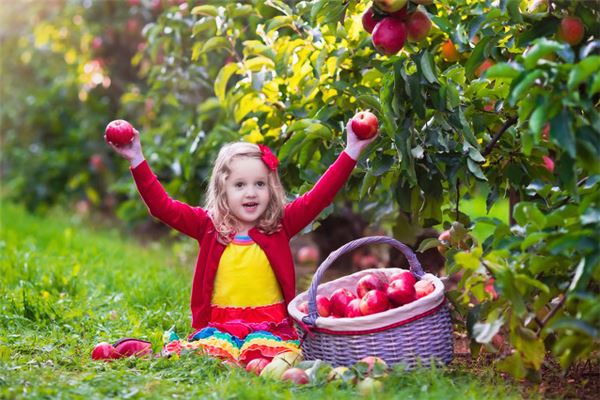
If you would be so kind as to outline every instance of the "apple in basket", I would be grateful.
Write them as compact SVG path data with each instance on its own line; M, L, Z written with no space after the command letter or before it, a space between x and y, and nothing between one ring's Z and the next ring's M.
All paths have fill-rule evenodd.
M326 296L322 295L316 295L317 311L320 317L327 317L331 315L331 311L330 300ZM302 301L298 306L298 310L304 314L308 314L309 312L308 301Z
M421 280L417 282L416 282L414 286L416 294L416 299L419 299L433 292L435 288L432 282L430 281L425 280Z
M377 313L382 312L389 309L389 303L388 298L386 294L383 290L371 290L365 294L362 298L360 302L360 310L363 315L368 315Z
M362 298L365 294L371 290L385 290L387 285L377 274L369 273L360 278L357 284L357 293L358 297Z
M346 309L348 304L352 300L356 298L356 295L346 288L340 288L335 290L330 297L331 311L332 316L337 317L344 317L346 313Z
M409 279L399 278L391 281L387 288L386 293L387 297L393 306L401 306L408 303L413 302L416 298L416 291L414 286Z
M406 280L411 283L410 284L410 285L414 285L416 283L416 279L414 275L409 271L408 270L404 270L402 271L394 274L390 277L389 281L390 283L393 281L400 279Z
M349 302L346 308L346 310L345 317L349 318L353 318L357 317L362 316L362 314L360 308L361 299L357 298L355 298Z

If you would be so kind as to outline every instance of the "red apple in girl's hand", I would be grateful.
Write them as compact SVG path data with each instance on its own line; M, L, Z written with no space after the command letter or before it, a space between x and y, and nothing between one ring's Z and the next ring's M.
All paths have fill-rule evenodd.
M256 375L260 375L261 371L263 370L265 366L269 364L271 360L270 360L266 358L258 357L259 358L252 359L246 366L246 371L249 372L253 373Z
M416 298L419 299L433 292L435 288L432 282L424 280L421 280L416 283L415 283L414 287L416 295Z
M105 130L105 140L119 147L128 144L133 140L134 136L134 130L131 124L124 120L114 120L108 124Z
M351 126L352 130L355 134L360 140L365 140L371 138L376 135L378 128L378 121L376 116L372 113L368 111L363 111L358 113L352 118L351 122Z
M356 298L356 295L349 290L345 288L340 288L333 292L330 297L331 311L332 315L336 317L345 317L346 312L346 308L348 304L352 300Z
M92 359L97 360L108 360L118 358L118 354L112 344L105 342L101 342L96 345L93 350L91 355Z
M375 274L367 274L360 278L357 284L357 293L358 297L362 298L365 294L371 290L377 289L378 290L385 290L387 284Z
M360 304L360 310L363 315L368 315L377 313L385 311L389 308L389 302L385 292L381 290L371 290L361 299Z
M389 285L386 291L387 296L391 303L396 306L400 306L411 302L415 300L416 296L416 292L415 288L412 283L408 280L400 278L392 281Z
M346 308L346 312L345 317L349 318L353 318L357 317L362 316L362 314L360 308L360 304L361 300L357 298L355 298L349 302Z

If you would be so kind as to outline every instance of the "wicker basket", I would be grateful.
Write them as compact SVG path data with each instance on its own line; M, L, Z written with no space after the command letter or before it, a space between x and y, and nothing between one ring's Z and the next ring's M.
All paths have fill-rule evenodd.
M309 290L298 295L288 306L288 310L295 323L296 329L302 341L301 345L304 358L308 360L319 359L336 366L348 366L367 356L378 356L385 360L389 365L402 363L410 369L418 365L428 366L433 363L446 364L452 360L453 352L453 339L451 318L445 301L444 286L440 279L430 274L425 274L413 251L407 246L391 238L384 236L371 236L352 241L332 252L316 271ZM417 278L431 281L435 288L434 292L411 303L379 313L355 318L319 318L316 307L316 293L329 296L338 288L354 288L358 280L365 274L372 273L391 275L402 270L397 268L377 269L368 269L319 285L322 275L338 257L363 245L370 244L389 244L403 253L409 262L410 270ZM298 305L308 299L309 315L304 314L298 310Z

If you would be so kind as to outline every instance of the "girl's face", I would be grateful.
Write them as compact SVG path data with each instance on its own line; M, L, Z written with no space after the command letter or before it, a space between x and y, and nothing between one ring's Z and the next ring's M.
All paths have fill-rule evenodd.
M231 173L225 183L226 195L227 203L231 212L241 225L238 233L243 234L247 234L248 230L255 226L262 215L265 211L270 200L270 193L268 185L268 176L269 172L266 166L261 160L253 158L237 158L230 163Z

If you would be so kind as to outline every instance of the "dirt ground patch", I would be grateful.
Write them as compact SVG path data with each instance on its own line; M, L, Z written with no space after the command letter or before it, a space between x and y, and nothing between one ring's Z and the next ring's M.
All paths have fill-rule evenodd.
M600 363L598 358L573 364L564 374L556 359L548 355L541 368L539 381L521 380L516 382L522 389L522 393L526 397L536 394L549 399L569 399L596 400L600 398ZM492 367L497 355L483 353L472 359L469 349L467 338L456 335L455 340L455 358L453 362L455 366L470 370L477 374L482 373ZM515 381L511 376L505 373L500 373L503 378L508 381Z

